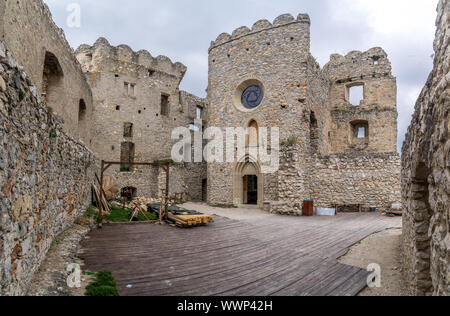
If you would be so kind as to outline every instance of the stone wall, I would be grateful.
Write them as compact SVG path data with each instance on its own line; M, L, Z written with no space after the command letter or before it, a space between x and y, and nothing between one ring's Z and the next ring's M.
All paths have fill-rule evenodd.
M406 139L403 149L403 163L402 182L404 209L404 242L405 262L411 294L416 295L450 295L450 289L450 203L449 199L450 189L450 142L449 138L450 128L450 79L449 75L450 65L450 0L441 0L438 7L437 30L434 46L435 54L434 68L416 104L415 111Z
M170 159L172 146L175 142L171 138L172 130L178 127L187 127L194 122L197 107L201 107L206 115L206 105L205 100L178 89L187 69L181 62L174 63L166 56L152 57L148 51L142 50L136 53L128 45L111 46L105 38L99 38L94 45L81 45L75 53L90 83L94 97L93 126L93 140L92 145L99 157L107 161L123 161L121 146L125 143L132 143L134 148L134 162L151 162ZM106 175L112 176L119 188L130 187L137 188L137 196L158 197L165 186L158 187L158 179L161 174L160 168L148 167L132 167L126 170L119 166L112 166ZM171 193L186 193L187 189L184 184L184 174L177 166L171 174ZM168 103L167 113L163 113L161 105L163 97L167 97ZM128 136L125 132L125 125L131 126L131 132Z
M310 154L326 154L330 152L330 136L333 127L331 123L330 102L329 92L330 88L329 80L322 70L313 56L309 56L308 63L309 64L307 72L308 80L306 101L307 105L303 118L307 123L310 139L306 144L309 144L309 150Z
M26 0L8 1L2 0L0 4L0 38L7 46L29 76L34 86L36 86L39 94L44 93L43 100L52 111L64 120L63 129L76 139L82 139L89 147L91 140L92 94L81 68L74 55L73 49L69 45L62 30L53 22L51 14L46 4L39 0ZM48 73L44 81L44 72Z
M64 132L61 120L55 117L40 100L37 90L18 63L5 48L4 44L0 42L0 193L1 201L0 224L0 295L22 295L26 293L27 288L55 237L71 225L75 219L83 214L90 203L90 193L98 163L94 155L81 143L75 140Z
M401 165L400 158L396 155L388 156L384 155L358 156L335 155L333 156L320 157L312 160L313 171L310 175L311 198L315 201L316 206L325 207L329 207L353 205L361 205L363 211L367 211L372 206L377 207L377 211L383 211L390 210L392 204L401 204Z
M333 126L330 136L330 154L338 154L358 152L363 151L367 153L397 153L397 91L396 78L392 76L392 67L385 51L380 48L372 48L366 52L352 51L344 57L338 54L332 55L329 63L324 66L323 72L329 78L331 85L330 94L332 122ZM350 102L350 88L358 85L363 86L364 93L362 102L353 106ZM368 130L366 139L356 139L352 124L366 121Z
M369 207L376 207L378 211L385 211L390 209L392 205L401 203L401 163L398 155L387 156L382 154L369 156L363 155L358 156L340 155L323 156L319 155L309 155L307 147L301 144L282 147L280 170L276 175L279 189L277 197L272 200L266 199L265 205L266 210L272 213L286 215L302 215L302 202L307 199L312 199L316 207L329 208L351 206L361 206L361 211L369 211Z
M224 129L228 127L248 127L250 122L255 121L259 127L279 127L281 144L280 170L272 174L259 173L259 163L255 157L247 157L249 169L255 169L259 180L258 205L275 213L298 215L302 212L303 199L316 199L316 205L321 207L358 204L368 207L375 206L380 210L389 209L392 204L400 202L400 159L397 152L397 132L396 79L392 76L391 65L386 53L380 48L373 48L365 52L354 51L344 56L333 54L329 63L322 70L310 52L310 20L307 14L300 14L296 19L289 14L278 17L272 24L264 19L255 23L252 28L240 27L231 34L223 33L212 43L209 53L209 82L208 91L209 113L209 125ZM244 204L242 182L246 165L240 161L236 164L226 163L208 163L208 201L213 204ZM260 85L264 91L264 97L261 104L253 109L244 108L240 101L243 90L250 85ZM364 86L364 100L355 107L349 103L348 89L357 83ZM355 130L363 121L367 126L367 135L360 139L355 134Z

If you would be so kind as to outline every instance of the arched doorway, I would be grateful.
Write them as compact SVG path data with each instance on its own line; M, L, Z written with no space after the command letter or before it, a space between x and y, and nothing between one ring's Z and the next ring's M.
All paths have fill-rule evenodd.
M263 186L264 180L261 171L260 164L255 160L247 156L242 162L237 163L234 171L233 192L234 205L253 205L263 208Z
M61 66L58 59L54 54L50 52L46 52L45 55L41 90L42 100L47 106L52 108L55 112L62 111L61 98L64 94L64 79L63 81L64 74Z
M128 201L130 201L137 196L137 188L133 187L125 187L121 189L121 197L127 200Z

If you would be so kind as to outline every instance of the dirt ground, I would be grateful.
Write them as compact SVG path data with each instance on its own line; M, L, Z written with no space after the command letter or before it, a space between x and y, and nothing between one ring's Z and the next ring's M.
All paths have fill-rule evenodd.
M70 288L67 284L67 280L70 273L67 270L68 266L74 263L82 266L82 262L77 257L80 242L82 241L90 230L90 225L83 225L75 224L55 239L47 255L45 260L36 274L28 291L27 296L84 296L85 288L91 281L92 276L81 274L81 288Z
M212 207L205 203L198 203L189 202L180 206L190 210L198 211L208 215L215 215L235 220L249 220L270 217L277 215L270 214L256 207L236 208L228 208Z
M378 233L370 236L351 248L347 254L339 260L341 263L362 268L367 270L368 265L374 263L379 264L381 268L381 288L367 288L358 296L408 296L404 274L402 267L402 229L393 229Z

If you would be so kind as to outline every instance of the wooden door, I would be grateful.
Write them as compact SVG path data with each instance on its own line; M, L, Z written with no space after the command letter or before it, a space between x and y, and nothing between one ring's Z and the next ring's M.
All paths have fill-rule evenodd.
M248 204L248 176L244 176L243 181L243 204Z

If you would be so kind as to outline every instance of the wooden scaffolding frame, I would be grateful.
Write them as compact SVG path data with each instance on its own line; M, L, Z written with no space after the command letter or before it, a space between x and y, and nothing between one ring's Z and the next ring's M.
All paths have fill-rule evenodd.
M170 170L171 162L162 162L160 163L156 162L152 163L146 162L126 162L127 165L134 166L146 166L159 167L163 166L166 173L166 186L164 196L165 200L164 207L164 215L162 211L163 205L161 203L161 208L159 214L159 221L167 220L168 216L169 208L169 202L170 176ZM125 162L112 162L101 160L101 173L99 181L100 189L100 195L103 195L106 199L106 195L103 189L104 179L104 174L111 166L116 165L121 165ZM99 203L98 225L100 229L102 227L103 219L103 208L102 203Z

